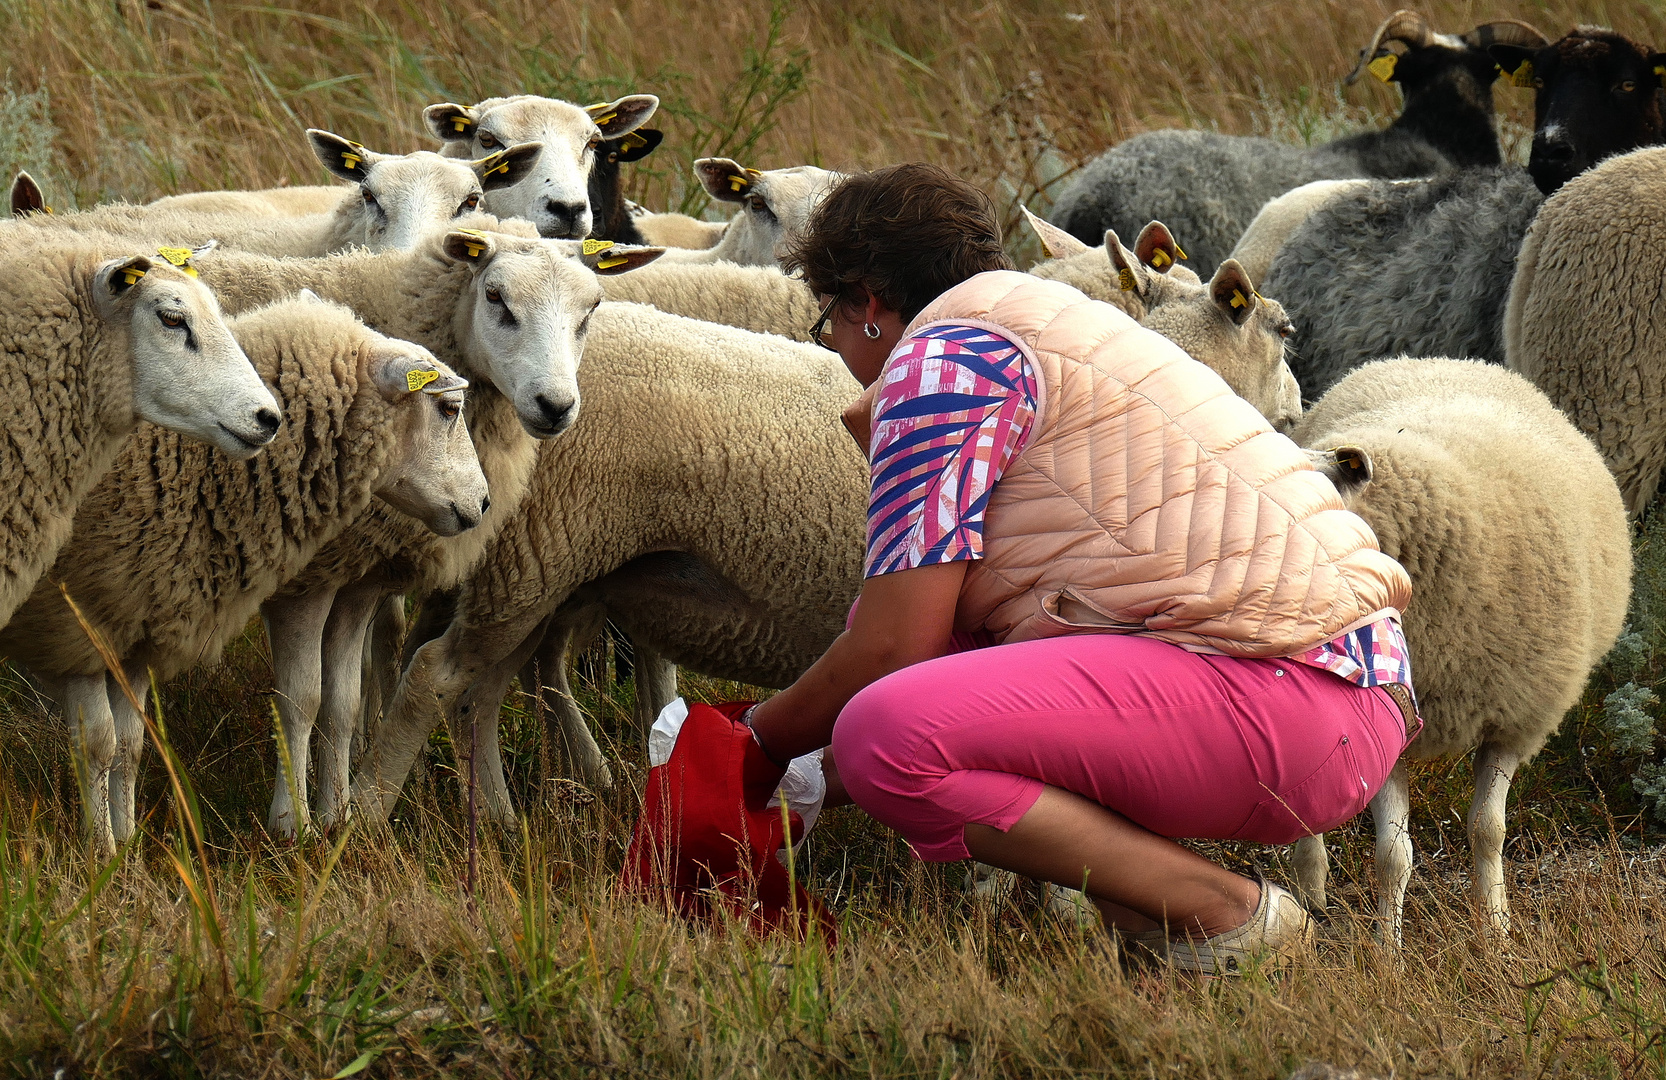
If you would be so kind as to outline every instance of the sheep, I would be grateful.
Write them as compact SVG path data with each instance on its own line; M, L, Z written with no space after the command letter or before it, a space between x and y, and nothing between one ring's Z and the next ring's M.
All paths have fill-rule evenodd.
M484 193L501 189L527 175L542 154L537 143L517 145L471 162L461 162L427 151L401 156L381 155L331 133L314 129L307 132L316 156L335 175L358 184L340 194L333 212L296 217L203 214L179 207L112 204L84 212L33 217L8 228L92 231L176 242L214 239L224 246L275 256L311 257L362 246L376 251L410 247L424 234L477 210Z
M1333 198L1307 218L1283 244L1263 287L1283 301L1297 324L1293 368L1307 398L1317 397L1350 369L1370 359L1405 354L1504 360L1503 315L1516 254L1542 199L1543 182L1566 154L1580 160L1662 141L1658 109L1651 120L1631 100L1640 84L1658 85L1652 70L1657 54L1606 30L1580 27L1534 56L1539 107L1533 162L1526 172L1511 166L1467 170L1415 182L1371 181L1362 189ZM1634 86L1631 94L1602 92L1598 105L1585 109L1593 86ZM1502 62L1513 63L1523 50L1497 44L1492 49ZM1577 115L1584 127L1570 126Z
M804 341L821 311L814 295L800 278L788 276L772 266L743 266L730 263L696 264L667 262L663 258L656 264L636 272L603 281L607 299L649 304L671 314Z
M486 482L461 416L465 383L424 349L368 330L347 308L305 295L233 318L229 326L260 374L282 398L283 425L265 453L248 465L152 425L142 425L101 482L82 501L72 535L50 571L0 634L0 651L56 691L71 720L89 845L107 855L134 830L134 787L143 741L142 722L122 693L107 693L104 659L59 591L62 586L123 666L134 688L147 687L146 670L163 680L217 656L244 629L260 604L378 499L444 537L477 525L486 507Z
M648 240L638 227L635 205L624 198L620 165L641 160L653 152L663 140L663 132L655 129L639 128L616 139L605 140L597 147L595 159L590 171L587 192L593 219L590 236L624 244L666 246L659 242Z
M1640 515L1658 492L1666 459L1666 337L1660 319L1661 270L1659 252L1666 248L1666 221L1661 212L1666 149L1648 149L1613 158L1577 178L1544 202L1522 246L1504 317L1504 351L1507 366L1538 386L1597 445L1617 481L1629 512Z
M202 191L162 197L144 205L157 209L184 210L202 214L238 214L273 217L296 217L333 212L347 194L355 194L346 184L289 186L255 190Z
M272 441L280 423L277 405L224 324L216 297L195 278L189 251L169 249L156 258L134 254L132 245L112 245L70 235L11 238L0 274L0 397L6 404L0 422L0 485L8 494L0 532L0 626L4 626L33 589L69 535L77 505L98 482L140 421L149 421L243 459Z
M1233 248L1229 257L1237 260L1253 281L1265 281L1275 258L1284 241L1313 213L1338 198L1364 190L1371 181L1358 179L1314 181L1296 188L1269 201L1259 210Z
M728 221L707 221L678 213L652 213L645 211L635 216L635 227L645 243L672 248L702 250L714 247L720 242L728 226Z
M1403 9L1389 16L1378 28L1346 82L1351 83L1367 70L1399 85L1405 98L1401 114L1387 130L1357 134L1314 148L1293 147L1263 138L1237 137L1202 131L1157 131L1134 136L1088 163L1060 194L1050 219L1087 243L1095 243L1108 227L1130 236L1147 219L1169 222L1186 238L1200 271L1210 271L1226 256L1262 204L1286 191L1317 179L1426 176L1449 168L1495 165L1501 161L1494 129L1491 86L1498 72L1487 47L1502 42L1538 48L1547 40L1530 25L1510 20L1482 24L1459 37L1435 33L1421 14ZM1388 42L1402 43L1406 51L1397 55L1387 48Z
M695 171L706 191L716 200L742 204L740 210L726 225L721 239L713 247L697 250L675 249L668 251L662 263L709 263L723 261L756 266L777 266L777 249L782 240L802 231L819 199L843 178L841 174L811 166L762 171L747 168L728 158L705 158L695 161Z
M38 183L25 171L19 171L14 180L11 190L12 217L25 218L37 213L52 214L54 209L45 202L45 197Z
M277 777L270 828L286 836L307 823L309 740L316 719L322 718L326 750L319 758L317 796L323 823L332 823L343 807L348 752L359 705L360 656L365 627L385 595L450 587L473 564L496 529L514 514L535 456L531 439L551 439L568 429L580 411L576 368L593 308L602 298L595 274L623 273L656 257L659 249L590 243L545 240L483 230L452 230L410 253L352 254L311 260L277 259L228 252L204 261L203 276L235 307L264 302L304 286L353 307L369 325L423 345L471 381L470 426L493 499L480 526L453 540L437 539L377 507L320 552L310 565L261 606L272 653L280 714L295 775Z
M1476 361L1404 358L1367 364L1337 383L1301 420L1294 439L1319 454L1349 507L1370 523L1384 550L1407 568L1414 590L1402 624L1412 655L1412 679L1425 725L1371 805L1377 833L1378 908L1384 940L1399 945L1404 894L1411 867L1406 762L1443 757L1475 748L1476 791L1466 822L1475 865L1473 897L1495 931L1508 931L1509 913L1502 865L1507 791L1514 769L1537 753L1578 699L1589 673L1618 639L1626 612L1632 567L1629 529L1620 492L1593 444L1530 382L1505 368ZM1305 900L1323 907L1325 860L1322 836L1300 842L1295 863Z
M534 223L542 237L580 239L590 235L597 216L588 196L600 146L637 130L652 117L660 102L654 95L638 94L586 107L554 99L529 95L489 98L470 107L448 102L431 105L422 112L425 126L440 142L442 155L465 158L490 153L513 144L537 141L548 147L534 171L517 184L489 193L482 208L501 218L517 217Z
M496 708L509 681L542 640L544 624L584 585L653 552L677 553L700 564L691 570L697 586L728 605L729 623L678 626L684 640L728 641L721 651L737 676L762 685L783 685L815 659L838 632L859 586L867 484L866 464L838 420L860 389L835 355L821 348L666 314L641 305L605 303L597 312L581 375L586 416L568 437L543 445L520 513L499 532L486 559L463 584L457 616L443 634L417 649L358 768L353 790L356 815L383 822L418 751L436 722L438 700L461 747L472 714L481 727L477 762L485 811L499 821L513 816L494 742ZM627 628L674 661L687 656L659 627L634 623Z

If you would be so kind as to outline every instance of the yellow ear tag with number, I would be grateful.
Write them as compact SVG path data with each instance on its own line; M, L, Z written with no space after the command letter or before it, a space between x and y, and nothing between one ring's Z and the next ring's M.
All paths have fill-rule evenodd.
M648 145L648 139L634 132L630 132L622 140L623 148L627 150L633 150Z
M1533 88L1535 79L1534 69L1531 60L1524 60L1512 74L1511 79L1512 85L1519 88Z
M621 255L599 261L596 265L596 269L600 270L629 263L629 259L625 256Z
M614 242L610 240L587 239L582 242L581 253L585 256L595 255L614 246Z
M1153 267L1160 270L1165 266L1170 264L1173 260L1169 257L1165 251L1159 248L1153 252L1150 262Z
M158 247L157 254L191 278L198 278L198 272L189 262L192 252L191 248L173 247Z
M1122 268L1119 273L1118 279L1121 290L1126 291L1134 291L1136 286L1134 276L1131 270L1127 268Z
M146 270L130 267L123 268L124 283L129 286L135 285L145 274Z
M1230 304L1231 307L1236 308L1247 307L1249 302L1244 295L1241 290L1235 289Z
M410 369L406 374L408 391L415 392L439 379L439 371L430 369Z
M1376 78L1385 83L1391 81L1396 67L1398 58L1396 54L1390 53L1372 60L1366 67Z

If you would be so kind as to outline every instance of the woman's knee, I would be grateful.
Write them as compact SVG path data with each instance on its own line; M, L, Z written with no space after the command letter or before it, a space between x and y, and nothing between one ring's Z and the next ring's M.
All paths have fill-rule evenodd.
M907 784L897 763L913 756L901 745L910 732L908 700L914 695L897 693L893 675L870 685L856 694L839 714L832 737L832 753L838 764L839 774L851 799L861 804L879 789L893 791Z

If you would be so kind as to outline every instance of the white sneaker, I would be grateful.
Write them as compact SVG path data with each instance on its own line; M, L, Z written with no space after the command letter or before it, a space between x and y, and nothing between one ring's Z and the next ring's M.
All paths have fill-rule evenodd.
M1305 909L1293 895L1286 890L1261 878L1261 899L1250 919L1240 927L1206 939L1170 939L1163 929L1126 935L1136 947L1164 959L1180 971L1236 977L1247 969L1252 958L1259 955L1285 962L1311 945L1314 934L1313 924Z

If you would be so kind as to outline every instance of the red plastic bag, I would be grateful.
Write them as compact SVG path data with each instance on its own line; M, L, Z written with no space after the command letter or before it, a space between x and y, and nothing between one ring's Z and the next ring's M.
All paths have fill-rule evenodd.
M627 893L660 898L669 909L691 919L712 920L720 907L759 935L780 930L803 938L814 920L830 942L837 930L830 914L791 878L776 853L803 836L800 815L767 806L785 771L769 761L739 717L751 703L739 702L713 706L692 704L666 763L649 769L642 812L627 853L621 884Z

